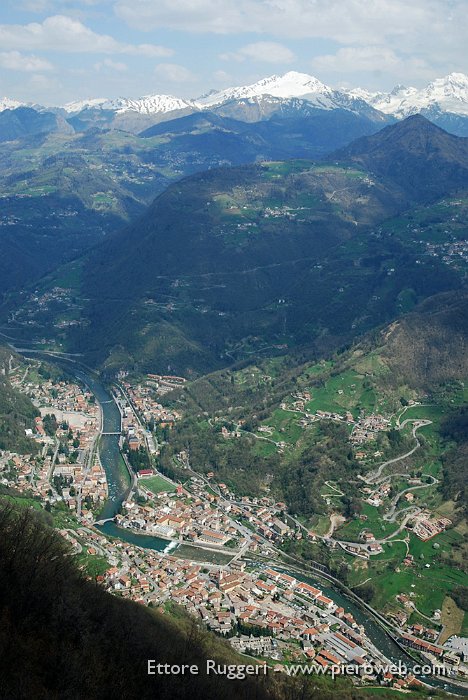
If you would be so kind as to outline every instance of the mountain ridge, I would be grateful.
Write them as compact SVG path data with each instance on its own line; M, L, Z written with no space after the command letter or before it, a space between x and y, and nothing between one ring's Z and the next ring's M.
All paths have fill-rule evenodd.
M412 197L419 196L423 202L441 196L447 191L447 181L451 189L465 185L468 177L468 138L459 137L448 133L421 115L416 114L383 129L376 134L362 137L343 149L331 154L330 159L348 162L365 167L375 173L385 177L389 177L404 189Z
M395 86L391 92L372 92L358 88L350 90L349 94L363 99L380 111L400 118L404 118L420 111L430 109L468 116L468 75L454 72L444 77L435 79L422 89L400 85Z
M183 99L172 95L158 94L153 95L147 95L137 99L121 97L115 99L99 98L68 103L62 107L68 114L76 114L86 109L97 109L114 111L119 114L132 111L142 114L153 114L169 112L190 108L195 109L197 105L192 101Z
M75 334L75 350L86 351L92 341L102 363L104 346L98 349L95 341L105 324L107 352L117 345L154 361L157 353L162 371L166 362L179 372L222 364L225 350L241 346L251 351L260 345L306 344L318 340L326 347L342 341L398 313L395 299L408 285L408 277L412 277L413 294L417 299L458 285L451 271L429 260L423 264L403 246L376 232L380 224L419 203L431 201L468 183L467 163L460 163L459 142L467 150L466 140L446 134L422 117L411 117L361 140L321 164L305 161L260 164L210 171L179 181L158 197L139 221L95 250L87 268L100 273L86 276L84 287L93 300L88 309L93 321L85 333ZM415 172L427 170L422 183L414 182ZM355 245L367 251L356 259ZM412 142L418 146L412 154Z
M343 106L343 99L347 96L348 102L358 107L360 102L364 101L376 110L401 119L424 109L435 109L439 111L468 116L468 76L460 72L454 72L432 81L422 88L408 87L397 85L390 91L373 91L363 88L332 88L314 76L296 71L289 71L282 75L273 75L263 78L252 84L213 90L197 98L182 98L177 96L157 93L150 93L139 98L127 97L108 98L104 97L83 99L52 107L40 107L44 110L59 108L70 114L75 114L85 109L99 109L120 112L133 111L145 114L174 111L182 109L202 110L216 107L227 102L246 98L273 97L284 99L301 98L322 109L329 109ZM5 97L0 99L0 111L21 106L35 106L29 103Z

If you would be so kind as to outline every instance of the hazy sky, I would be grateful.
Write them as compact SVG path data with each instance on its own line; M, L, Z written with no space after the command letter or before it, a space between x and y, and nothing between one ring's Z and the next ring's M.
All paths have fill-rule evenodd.
M139 96L158 92L193 98L211 89L249 83L272 74L295 70L312 74L332 86L359 86L371 89L390 89L397 83L421 85L453 71L468 73L468 0L0 0L0 96L54 105L89 97Z

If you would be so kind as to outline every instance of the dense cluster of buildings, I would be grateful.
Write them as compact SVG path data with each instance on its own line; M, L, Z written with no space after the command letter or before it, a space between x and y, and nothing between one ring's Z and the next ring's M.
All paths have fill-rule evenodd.
M362 491L365 495L365 501L371 505L377 507L381 506L386 498L388 497L391 491L391 485L390 481L385 481L375 489L367 487L363 487Z
M468 263L468 243L466 239L456 241L446 241L442 243L426 243L426 251L430 256L439 258L448 265L456 265L461 263L465 264Z
M22 455L5 450L0 450L0 483L6 486L14 486L18 491L23 492L31 489L31 480L36 471L41 463L41 460L38 460L35 455L28 454ZM47 495L47 488L43 496Z
M76 510L78 506L78 500L80 497L86 506L82 515L90 520L94 519L90 510L98 508L104 504L108 497L108 486L105 472L100 462L98 454L93 456L93 462L89 467L82 463L57 465L53 471L53 482L56 483L56 478L61 477L65 485L60 487L60 494L63 500L71 510Z
M156 398L157 394L163 394L171 390L167 387L175 388L176 382L172 384L168 382L170 378L161 378L162 384L158 383L156 379L149 379L146 384L131 384L125 380L122 384L126 394L133 408L137 413L141 421L147 424L153 423L162 427L172 427L176 420L180 420L180 414L176 411L167 409L158 402ZM159 377L159 375L148 375L151 377ZM182 381L181 377L172 379Z
M283 572L268 568L247 571L243 562L235 562L229 567L197 564L152 551L142 550L120 543L110 543L97 535L97 547L109 549L114 561L123 563L109 567L102 577L103 584L113 593L149 604L160 605L169 600L176 602L203 622L209 629L229 638L234 648L280 659L294 654L303 659L313 659L325 666L353 662L359 666L376 660L375 653L364 632L352 616L319 589Z
M122 513L115 518L118 525L161 537L219 546L223 546L228 541L239 537L240 533L233 525L232 521L218 509L211 507L216 498L208 494L206 499L195 497L179 486L175 492L160 492L154 495L146 492L152 498L143 504L138 503L132 498L127 499L122 506ZM144 479L140 479L139 485L144 489Z
M169 375L147 374L147 385L153 387L157 393L161 396L173 390L183 387L187 380L183 377L173 375Z
M96 403L92 394L79 385L65 380L55 381L51 379L43 379L37 373L32 380L29 373L23 378L20 367L9 377L12 385L30 397L34 405L38 407L42 415L53 414L59 422L72 422L72 427L80 428L82 434L95 432L98 424L100 413L99 407Z
M372 414L368 416L360 418L354 425L350 438L351 442L355 445L360 445L368 441L376 439L376 432L388 430L390 421L381 415L376 414Z
M101 464L95 443L100 431L101 416L99 407L91 393L75 383L63 380L44 379L37 371L37 364L18 367L10 376L12 385L28 395L41 413L34 421L34 427L26 430L26 435L38 443L41 453L35 457L20 455L9 456L14 468L12 485L23 491L31 490L45 502L53 503L62 501L73 511L79 510L87 519L92 520L91 510L100 507L108 497L108 486L105 472ZM47 419L50 433L50 426L54 425L54 435L48 434L44 426Z
M363 558L368 558L372 555L377 555L383 552L383 548L381 544L377 542L373 541L364 544L358 543L340 541L339 543L343 550L350 554Z
M343 422L350 424L354 424L355 420L352 414L348 410L342 414L335 411L316 410L314 413L307 409L307 405L312 399L312 395L307 391L297 392L292 395L293 401L291 404L284 402L280 404L281 410L287 410L303 414L300 423L303 428L318 420L333 420Z
M356 420L350 411L339 412L327 410L318 410L311 412L307 407L312 398L311 392L306 391L294 393L292 403L284 402L280 404L281 409L296 412L302 414L300 421L301 427L306 427L318 420L332 420L342 422L352 426L350 440L353 445L358 446L375 439L378 432L388 430L390 421L383 416L378 414L372 414L368 416L363 416ZM338 394L343 394L343 390L338 390ZM361 459L367 455L362 454Z
M214 504L233 521L241 525L245 523L243 530L244 534L258 533L263 539L273 543L280 543L291 537L302 538L302 530L289 526L285 515L286 504L282 502L277 502L266 496L260 498L244 496L237 500L235 496L224 483L217 484L222 497L213 496L206 492L206 484L201 478L191 477L191 491L203 499L208 499ZM255 543L259 538L253 535L250 547L255 549ZM213 473L208 473L208 479L214 477Z
M452 521L450 519L442 517L433 518L432 519L429 512L425 511L416 515L413 521L413 531L421 540L426 541L439 534L452 525Z

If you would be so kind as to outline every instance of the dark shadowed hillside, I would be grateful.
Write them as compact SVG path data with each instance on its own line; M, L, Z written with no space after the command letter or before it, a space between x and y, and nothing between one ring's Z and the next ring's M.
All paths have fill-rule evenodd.
M462 293L457 295L445 294L429 299L418 308L416 313L412 313L392 325L385 334L385 345L384 354L396 376L404 377L407 382L417 387L428 389L436 383L441 383L455 379L464 380L468 375L468 354L467 350L468 330L468 294Z
M200 112L151 126L139 135L143 137L164 137L167 141L159 146L161 153L172 152L181 158L189 152L193 153L194 160L205 154L212 154L213 162L230 162L231 165L265 159L312 158L319 157L362 136L375 133L390 119L376 120L344 110L325 111L311 109L308 114L297 110L287 114L274 114L268 119L252 123L243 120L242 115L235 111L231 114L222 109L219 114L208 112ZM252 109L250 102L245 109Z
M430 201L466 184L468 173L468 139L449 134L420 115L414 115L399 123L387 127L377 134L363 137L347 147L334 153L330 158L343 162L348 162L367 169L371 172L390 179L404 189L411 198L421 201Z
M452 499L463 508L466 514L468 507L468 410L468 405L465 405L454 410L442 421L441 433L451 446L443 456L444 478L442 488L445 498Z
M468 184L468 171L462 159L466 141L446 134L422 118L408 119L355 146L363 164L319 164L305 160L267 163L213 171L185 179L162 193L139 221L94 251L84 266L81 294L89 300L84 312L87 324L73 335L73 348L88 355L92 363L137 361L144 366L179 372L210 370L264 348L282 348L316 344L325 352L382 322L387 322L400 313L400 299L410 295L414 302L460 286L459 274L432 255L421 259L410 235L396 236L402 223L391 218L411 208L411 198L422 204L429 194L423 182L436 167L446 174L439 188L446 192L457 191L461 183ZM400 179L389 172L406 158L412 168ZM406 180L410 175L421 182L409 195ZM198 115L184 118L193 124L206 118ZM384 231L379 227L390 220Z
M386 117L376 120L344 110L301 112L252 124L206 112L183 116L177 111L168 122L154 124L155 116L129 112L117 115L107 110L88 110L66 121L63 115L22 108L0 112L0 189L3 197L0 218L2 229L2 256L0 260L0 293L29 284L64 262L83 253L110 233L115 232L137 218L158 194L171 182L193 173L223 166L233 166L265 160L283 160L296 157L314 158L348 144L355 138L373 133L386 123ZM139 136L128 132L132 120L138 133L153 124Z
M0 142L11 141L25 136L40 135L56 132L63 134L69 134L73 133L73 128L68 124L64 118L50 112L40 112L28 107L20 107L13 110L5 110L0 113Z

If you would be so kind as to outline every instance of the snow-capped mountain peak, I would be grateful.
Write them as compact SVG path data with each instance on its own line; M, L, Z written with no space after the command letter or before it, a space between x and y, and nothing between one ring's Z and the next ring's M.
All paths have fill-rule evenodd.
M136 100L128 99L123 101L117 112L121 112L133 111L142 114L150 114L163 113L180 110L191 109L195 108L192 101L187 100L170 95L164 95L157 94L153 95L148 95Z
M402 118L421 112L427 116L445 114L464 119L468 117L468 76L459 72L454 72L444 77L436 79L423 88L408 87L398 84L390 92L375 92L362 88L331 88L312 75L291 70L283 75L272 75L251 84L219 90L213 90L195 100L164 94L149 94L137 99L121 97L110 99L102 97L76 101L67 104L62 108L71 115L77 114L87 109L112 112L116 115L133 114L148 116L154 115L157 119L166 114L171 114L171 118L200 110L212 110L224 116L240 119L263 119L277 113L297 113L308 114L317 110L344 110L376 120L385 120L387 115ZM0 111L28 106L43 112L45 108L35 105L30 105L8 98L0 99Z
M64 110L71 114L78 113L86 109L104 109L106 104L111 102L106 98L91 98L93 99L74 101L63 105Z
M406 93L408 89L413 91L413 88L408 88L404 85L400 84L397 84L392 90L389 94L394 95L404 94ZM379 93L374 93L377 94Z
M2 97L4 98L0 98L0 112L7 110L12 110L16 109L20 107L26 106L25 103L14 100L7 97Z
M219 105L232 100L236 100L263 97L269 96L282 99L307 98L315 94L330 97L334 91L316 78L308 74L291 71L281 76L274 75L249 85L230 88L217 92L212 91L196 101L198 106L205 109Z
M448 112L460 115L468 115L468 76L462 73L452 73L444 77L434 80L424 88L420 89L398 85L389 93L372 93L359 88L347 92L351 95L363 99L379 111L401 118L426 110L438 112Z
M454 106L462 104L468 107L468 76L462 73L456 73L454 72L443 78L437 79L430 83L424 91L424 95L431 99L436 101L449 103L453 101Z
M97 98L69 103L64 106L65 110L70 113L78 113L85 109L91 109L110 110L118 113L133 112L144 114L155 114L188 109L194 109L194 105L192 101L186 100L170 95L157 95L148 95L138 99L126 98L121 97L113 99L101 98Z
M358 88L351 89L343 88L342 89L343 92L354 98L362 100L370 104L372 101L379 93L369 91L363 88Z
M317 92L324 93L330 91L330 88L313 76L295 71L291 71L281 76L275 75L260 81L244 89L254 91L257 95L266 94L286 99L297 97L302 97L308 94Z

